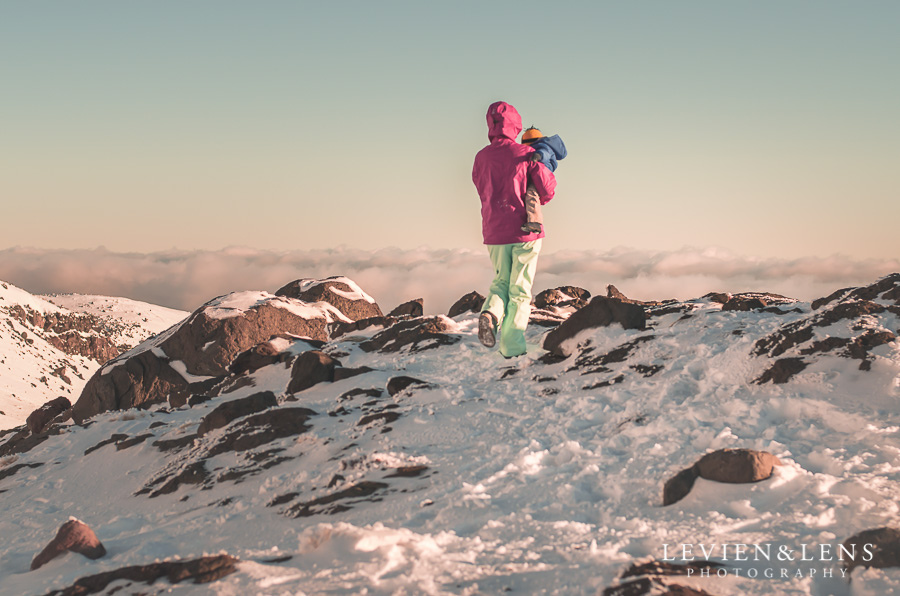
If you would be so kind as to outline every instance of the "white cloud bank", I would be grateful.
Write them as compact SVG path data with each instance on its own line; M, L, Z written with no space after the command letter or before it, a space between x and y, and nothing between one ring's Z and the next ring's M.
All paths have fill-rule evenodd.
M393 248L370 251L347 248L281 252L232 247L218 251L170 251L150 253L115 253L102 248L91 250L54 250L17 247L0 251L0 279L35 293L76 293L121 296L188 311L218 295L241 290L274 290L295 279L344 275L355 280L387 311L405 300L424 297L426 313L445 312L456 299L474 289L485 295L492 273L486 252L461 249L430 249L404 250ZM842 287L867 284L884 275L900 271L900 259L855 259L838 255L792 259L763 259L736 255L723 250L687 248L665 252L618 248L607 251L561 251L540 256L535 292L560 285L580 285L595 294L605 294L607 284L615 284L624 294L638 299L693 298L711 291L770 291L810 301Z

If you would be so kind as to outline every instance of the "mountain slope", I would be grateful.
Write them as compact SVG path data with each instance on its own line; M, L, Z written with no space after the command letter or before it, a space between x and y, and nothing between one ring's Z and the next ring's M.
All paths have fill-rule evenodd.
M239 318L259 322L262 303L327 323L328 341L283 334L241 352L221 375L185 378L186 387L137 409L100 411L82 426L63 422L32 446L26 432L0 438L0 576L0 594L39 594L66 587L84 575L176 557L186 560L223 551L241 560L235 572L206 587L179 583L178 593L265 594L316 593L544 593L591 594L616 583L631 564L670 555L675 544L836 545L861 530L895 524L900 486L900 345L895 336L900 327L900 276L871 296L842 294L814 309L811 305L762 294L647 305L645 329L594 325L561 342L565 353L554 355L539 347L548 327L529 326L529 354L509 362L478 344L476 315L348 322L333 312L333 304L246 293L211 301L165 338L150 340L95 374L108 375L147 352L155 354L157 370L205 365L183 361L160 348L203 317L231 325ZM838 562L739 562L714 556L726 565L726 576L661 578L713 594L887 594L900 589L900 570L857 569L848 583ZM740 447L768 451L782 460L770 478L754 484L723 484L699 478L685 499L663 508L661 495L664 482L711 450ZM36 571L28 571L29 562L70 515L93 527L109 552L96 562L68 553ZM162 580L130 589L159 594L171 585ZM767 568L786 569L789 575L762 579ZM197 355L209 344L194 334Z
M22 424L29 413L47 401L61 395L75 401L87 380L102 363L183 318L187 313L118 298L65 296L51 298L62 306L0 281L0 430Z

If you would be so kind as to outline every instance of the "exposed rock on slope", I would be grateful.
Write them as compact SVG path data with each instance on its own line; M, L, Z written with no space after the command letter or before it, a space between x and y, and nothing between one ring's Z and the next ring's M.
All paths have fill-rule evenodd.
M48 298L33 295L7 283L0 282L0 429L22 424L29 412L46 401L61 395L76 397L81 391L87 379L99 365L149 337L158 324L168 321L175 322L185 313L119 298L68 296L51 298L59 301L65 308L50 302ZM94 309L94 303L103 302L103 309Z
M300 280L282 288L281 292L300 296L321 297L321 301L310 303L297 299L260 292L244 292L231 294L212 300L193 313L188 319L108 363L91 378L73 409L73 417L79 422L100 412L115 409L124 409L164 401L170 393L192 383L226 374L231 363L238 354L276 335L285 333L321 341L329 339L329 326L337 322L351 321L344 313L369 315L381 310L352 285L330 279L322 282Z

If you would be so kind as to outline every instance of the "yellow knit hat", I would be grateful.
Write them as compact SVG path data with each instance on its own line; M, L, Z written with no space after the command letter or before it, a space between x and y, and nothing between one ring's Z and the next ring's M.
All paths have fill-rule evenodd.
M532 126L525 130L522 136L522 144L529 144L543 137L543 135L540 130Z

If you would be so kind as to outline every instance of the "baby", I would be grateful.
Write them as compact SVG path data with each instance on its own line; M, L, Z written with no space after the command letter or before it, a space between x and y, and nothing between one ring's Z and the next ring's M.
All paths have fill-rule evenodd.
M535 151L530 158L534 161L538 161L545 165L553 173L557 167L558 161L566 157L567 153L565 146L561 138L557 134L550 137L544 137L540 130L534 127L530 127L522 134L522 143L531 146ZM529 182L526 193L525 201L527 220L521 229L528 233L541 233L543 220L539 196L534 186Z

